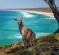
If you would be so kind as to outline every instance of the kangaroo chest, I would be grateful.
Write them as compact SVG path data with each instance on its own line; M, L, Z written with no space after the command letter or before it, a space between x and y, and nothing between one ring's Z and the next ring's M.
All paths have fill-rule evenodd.
M27 28L25 27L23 27L21 31L22 36L24 34L26 34Z

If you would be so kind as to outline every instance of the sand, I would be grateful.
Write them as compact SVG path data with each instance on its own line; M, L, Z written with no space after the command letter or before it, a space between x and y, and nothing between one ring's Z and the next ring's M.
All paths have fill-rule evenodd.
M27 12L31 12L41 14L52 17L54 17L53 14L53 13L42 12L34 11L24 11Z

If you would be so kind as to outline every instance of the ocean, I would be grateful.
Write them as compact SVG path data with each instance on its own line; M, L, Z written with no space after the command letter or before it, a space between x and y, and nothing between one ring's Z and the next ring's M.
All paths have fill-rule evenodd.
M24 25L29 28L34 32L35 32L36 36L36 38L39 38L40 36L44 36L52 33L56 31L58 27L58 24L54 17L51 17L41 14L31 12L27 12L19 11L21 12L15 11L1 10L0 11L0 45L10 44L16 41L18 41L22 42L22 38L18 28L18 23L14 21L15 18L19 19L22 15L22 20Z

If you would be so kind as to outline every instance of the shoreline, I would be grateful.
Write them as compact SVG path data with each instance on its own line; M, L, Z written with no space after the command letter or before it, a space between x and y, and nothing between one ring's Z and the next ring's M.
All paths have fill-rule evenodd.
M54 17L52 11L51 13L47 12L39 11L41 12L37 11L33 11L23 10L14 10L12 11L23 12L30 12L34 13L41 14L52 17Z
M7 11L11 11L22 12L30 12L34 13L41 14L52 17L53 19L54 16L52 12L46 12L34 10L4 10Z
M53 13L44 12L32 11L28 11L26 12L31 12L39 14L42 14L47 16L54 17L53 14Z

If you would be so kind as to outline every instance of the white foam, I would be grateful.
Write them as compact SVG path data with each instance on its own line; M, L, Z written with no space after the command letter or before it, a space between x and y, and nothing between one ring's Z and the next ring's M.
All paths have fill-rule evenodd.
M29 13L25 12L21 12L22 14L27 15Z
M22 38L21 35L16 35L15 38L18 38L16 39L21 38Z
M34 16L26 12L20 12L22 13L24 17L31 17Z
M28 12L40 14L42 14L50 17L54 17L53 13L49 13L43 12L31 11L25 11Z
M37 38L41 36L45 36L49 34L52 34L50 33L45 33L41 32L43 33L36 33L36 36Z
M48 19L55 20L55 18L45 18Z
M22 36L18 34L17 34L13 36L9 36L8 39L18 39L22 38Z
M23 15L26 17L32 17L32 15Z
M45 32L40 33L36 32L35 35L36 33L36 38L39 38L41 36L45 36L49 34L52 34L50 33L43 33ZM16 36L9 36L8 39L18 39L22 38L22 36L18 34L14 35Z

